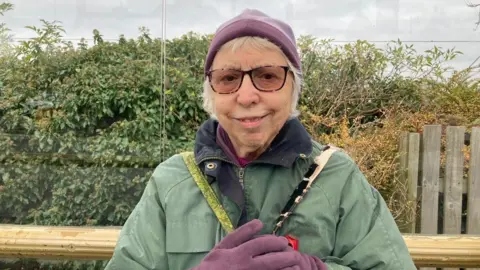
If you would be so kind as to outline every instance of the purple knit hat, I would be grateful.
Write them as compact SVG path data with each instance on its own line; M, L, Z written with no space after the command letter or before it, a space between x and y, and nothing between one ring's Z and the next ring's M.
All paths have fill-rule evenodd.
M299 55L297 51L296 40L292 28L287 24L277 19L275 19L255 9L246 9L239 15L222 24L217 30L213 39L210 45L205 64L205 73L209 71L216 54L222 45L233 39L244 36L256 36L265 38L272 42L281 48L281 49L296 68L301 72L301 63Z

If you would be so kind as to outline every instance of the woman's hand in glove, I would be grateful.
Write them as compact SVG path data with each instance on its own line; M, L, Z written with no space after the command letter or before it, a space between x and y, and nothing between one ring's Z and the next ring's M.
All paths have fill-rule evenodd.
M258 220L252 220L229 234L211 250L200 264L191 270L222 270L226 269L233 270L280 270L297 265L292 259L299 259L295 256L289 256L293 253L289 249L288 242L286 238L273 235L267 235L255 236L261 231L263 224Z

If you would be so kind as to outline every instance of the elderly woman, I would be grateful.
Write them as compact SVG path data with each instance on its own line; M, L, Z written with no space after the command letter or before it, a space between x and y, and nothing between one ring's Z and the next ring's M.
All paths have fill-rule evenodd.
M106 269L212 270L229 269L233 270L326 269L382 269L395 270L416 269L394 220L380 194L371 187L358 167L347 154L314 141L296 117L296 108L301 90L301 65L293 32L287 24L255 10L247 10L219 27L210 46L205 64L204 107L212 116L198 129L193 153L185 153L173 156L159 165L154 172L139 202L122 228L114 253Z

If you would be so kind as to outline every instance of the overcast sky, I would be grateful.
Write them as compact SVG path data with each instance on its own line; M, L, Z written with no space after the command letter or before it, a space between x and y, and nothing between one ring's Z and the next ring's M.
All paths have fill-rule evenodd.
M304 34L311 34L321 38L334 38L337 42L364 39L383 46L385 41L396 39L412 43L418 51L422 51L436 45L445 48L455 48L465 53L454 63L457 68L468 67L480 54L480 29L474 30L479 10L468 7L463 0L275 0L166 0L166 23L167 39L191 31L211 34L219 24L240 12L245 8L257 8L270 15L285 20L291 24L297 36ZM148 27L154 36L161 37L163 17L163 5L161 0L10 0L16 7L2 18L18 39L33 37L33 32L23 27L27 25L40 25L39 19L57 20L62 22L67 32L67 38L91 38L93 29L98 29L106 39L115 39L121 34L134 38L138 33L138 27L143 26ZM480 0L470 0L473 4L480 3Z

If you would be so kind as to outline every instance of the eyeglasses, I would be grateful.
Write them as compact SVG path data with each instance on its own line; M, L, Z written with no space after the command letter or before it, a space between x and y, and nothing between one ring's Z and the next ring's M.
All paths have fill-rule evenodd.
M246 71L235 69L218 69L207 72L207 74L212 90L220 94L231 94L238 91L242 84L245 74L248 74L255 88L260 91L265 92L271 92L280 90L284 86L289 68L288 66L262 66Z

